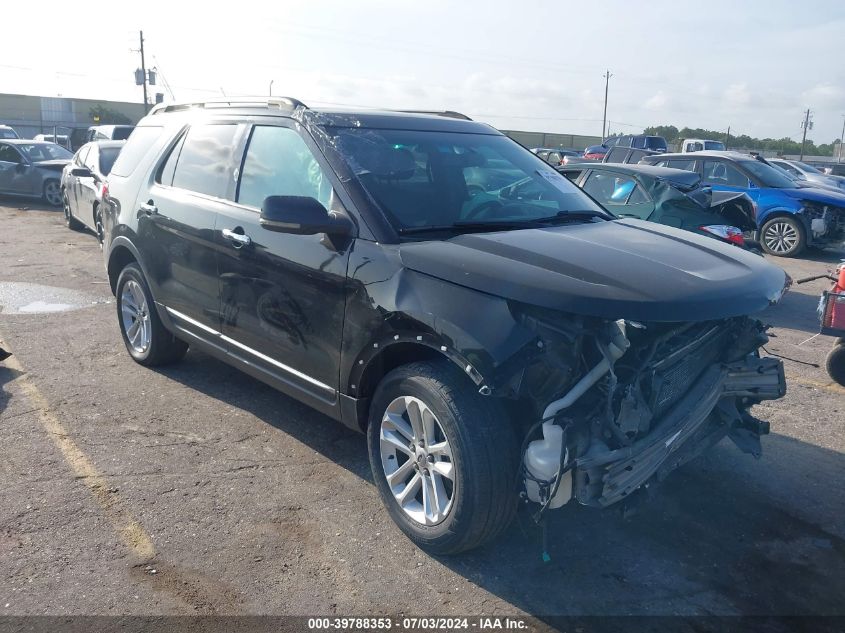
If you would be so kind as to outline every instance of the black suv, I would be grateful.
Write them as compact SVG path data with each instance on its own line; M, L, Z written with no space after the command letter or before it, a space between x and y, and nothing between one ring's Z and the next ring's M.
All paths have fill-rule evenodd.
M759 322L747 317L781 298L786 274L754 255L687 232L634 219L616 219L545 162L489 126L454 114L314 110L291 98L157 107L135 129L110 172L104 219L106 264L125 346L138 363L153 366L180 360L190 346L230 363L353 428L367 433L373 478L392 518L417 544L437 553L456 553L488 541L508 526L521 497L541 513L570 501L602 507L620 501L725 435L755 455L767 426L749 415L752 404L784 394L781 363L756 355L767 336Z
M638 149L644 149L656 152L664 152L668 151L668 146L666 140L662 136L644 135L621 135L623 136L610 137L604 140L602 144L606 147L610 148L617 147L630 147Z

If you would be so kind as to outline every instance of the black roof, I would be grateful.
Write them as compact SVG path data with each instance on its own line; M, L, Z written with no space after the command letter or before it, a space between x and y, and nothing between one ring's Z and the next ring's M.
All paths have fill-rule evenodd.
M217 113L229 115L282 116L300 120L305 124L325 128L405 129L410 130L490 134L502 134L485 123L476 122L457 112L400 111L359 108L319 107L309 107L295 99L284 97L259 98L233 98L195 103L163 105L155 106L148 116L154 117L169 113L185 115Z

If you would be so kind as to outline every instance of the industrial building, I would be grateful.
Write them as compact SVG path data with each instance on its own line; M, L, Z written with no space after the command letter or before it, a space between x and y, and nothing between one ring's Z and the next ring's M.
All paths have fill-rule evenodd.
M99 106L104 109L124 115L134 125L144 114L144 104L103 100L9 94L0 94L0 124L12 126L22 138L31 138L38 134L67 134L70 129L87 127L100 123L111 123L115 121L95 121L91 111Z

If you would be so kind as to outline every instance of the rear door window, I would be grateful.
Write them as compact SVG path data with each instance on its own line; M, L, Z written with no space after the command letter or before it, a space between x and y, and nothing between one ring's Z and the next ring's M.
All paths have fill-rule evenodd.
M108 148L101 148L99 162L100 172L104 175L108 175L110 172L120 152L121 147L110 147Z
M172 185L179 188L219 198L225 198L232 171L232 151L237 128L237 124L202 124L193 126L187 132L175 169ZM128 142L132 143L133 133Z
M121 151L112 169L112 174L119 176L129 176L135 168L161 135L163 128L156 126L145 126L136 128Z
M606 207L617 215L647 218L652 210L649 197L642 189L634 178L621 174L609 172L593 171L584 183L584 190Z
M711 184L744 188L749 187L749 179L738 169L726 161L721 161L705 160L703 163L703 179L706 183Z
M606 163L624 163L629 150L628 148L622 147L613 147L606 155L604 161Z
M672 168L685 170L690 171L695 171L695 159L679 159L673 160L665 161L665 166Z

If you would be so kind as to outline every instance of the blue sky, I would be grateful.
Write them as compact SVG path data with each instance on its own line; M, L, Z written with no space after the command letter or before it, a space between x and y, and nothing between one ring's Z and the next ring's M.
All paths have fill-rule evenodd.
M564 0L421 2L376 0L275 2L242 0L235 4L114 0L103 13L66 2L15 3L0 39L0 92L140 100L140 88L134 85L132 71L138 66L137 31L144 28L149 65L159 67L177 100L193 100L222 94L267 94L271 80L274 94L288 94L312 102L403 108L458 110L502 128L592 134L600 134L605 68L612 72L608 113L612 132L637 131L646 125L669 123L767 136L800 138L800 122L804 108L813 108L815 126L809 137L823 144L839 137L845 113L845 65L841 51L845 38L845 1L823 0L808 4L775 0L722 1L610 0L589 2Z

